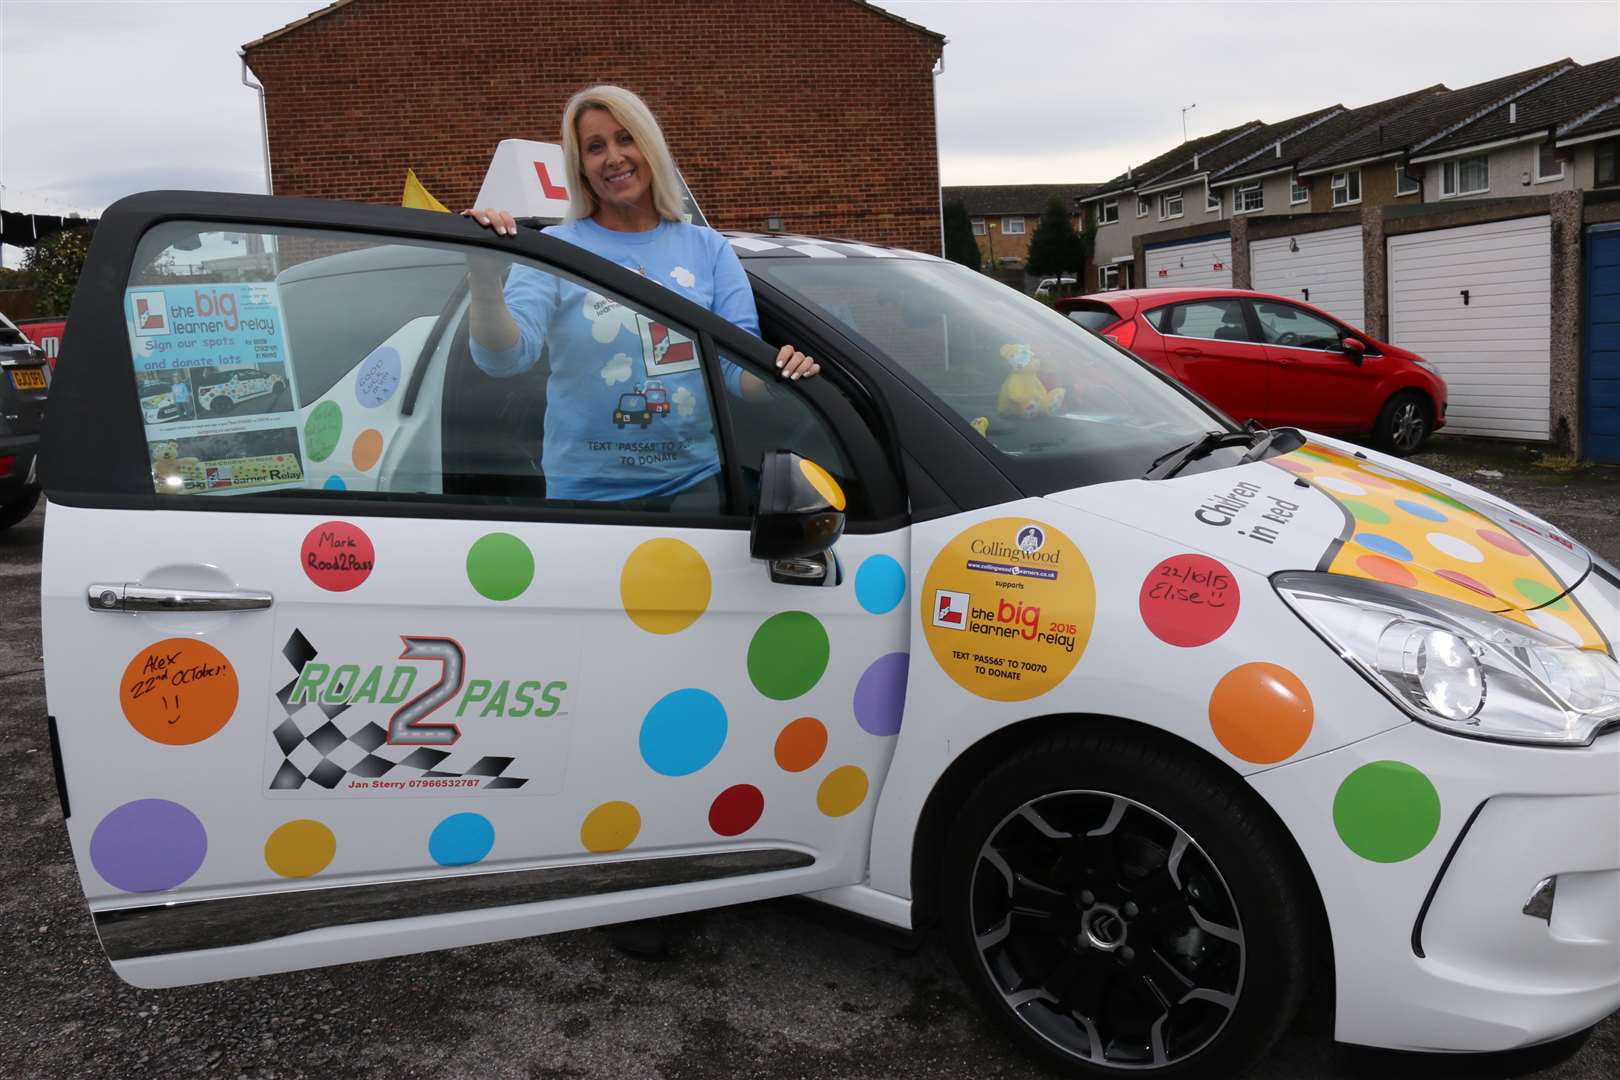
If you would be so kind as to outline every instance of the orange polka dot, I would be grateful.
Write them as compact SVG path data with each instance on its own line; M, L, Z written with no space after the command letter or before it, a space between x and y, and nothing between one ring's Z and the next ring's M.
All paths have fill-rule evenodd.
M1313 727L1314 710L1310 694L1301 680L1292 672L1276 664L1257 662L1237 666L1219 681L1210 697L1209 714L1213 732L1226 750L1242 760L1259 764L1273 764L1294 755L1305 743Z
M356 437L352 452L352 458L355 468L362 472L369 470L376 464L382 453L384 442L382 434L375 429L366 429Z
M1356 566L1372 578L1388 583L1406 587L1410 587L1416 584L1416 577L1401 564L1387 557L1376 555L1364 555L1357 558Z
M1359 470L1355 477L1356 482L1363 484L1370 488L1389 489L1394 487L1393 483L1374 475L1364 470Z
M778 736L775 745L775 760L782 769L789 772L801 772L813 766L819 761L827 746L828 734L824 725L817 719L810 717L802 717L785 726Z

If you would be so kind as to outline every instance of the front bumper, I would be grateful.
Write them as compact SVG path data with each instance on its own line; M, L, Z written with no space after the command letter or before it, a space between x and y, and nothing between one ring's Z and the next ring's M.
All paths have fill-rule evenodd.
M1319 884L1331 929L1337 993L1336 1038L1346 1042L1414 1050L1497 1051L1547 1041L1588 1027L1620 1008L1620 732L1611 731L1586 748L1546 749L1508 745L1456 737L1412 723L1326 754L1252 776L1251 781L1291 827ZM1351 851L1339 792L1356 770L1378 762L1400 762L1427 777L1439 799L1439 825L1420 852L1397 861L1379 862ZM1414 809L1397 799L1360 807L1393 831L1408 830ZM1553 876L1558 880L1547 918L1523 912L1541 882Z
M38 486L37 471L37 455L39 436L31 434L20 436L0 436L0 458L10 457L14 459L8 472L0 477L0 504L9 503L22 494L29 488Z

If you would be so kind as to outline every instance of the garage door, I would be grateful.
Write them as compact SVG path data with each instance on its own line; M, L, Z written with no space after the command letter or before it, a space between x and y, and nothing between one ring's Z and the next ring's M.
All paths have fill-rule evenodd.
M1230 235L1176 244L1151 247L1145 250L1146 278L1145 286L1151 288L1228 288L1232 287Z
M1450 400L1447 431L1460 434L1541 440L1549 438L1551 237L1550 218L1541 216L1389 238L1390 341L1429 360L1448 382Z
M1607 463L1620 463L1620 224L1592 229L1588 234L1586 270L1586 320L1584 330L1585 352L1583 403L1584 455L1590 458Z
M1332 314L1357 329L1364 329L1363 240L1361 226L1343 228L1256 241L1250 244L1251 278L1254 289L1305 301Z

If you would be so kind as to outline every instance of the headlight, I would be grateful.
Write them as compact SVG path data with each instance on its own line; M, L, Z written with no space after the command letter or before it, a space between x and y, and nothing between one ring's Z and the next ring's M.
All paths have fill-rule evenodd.
M1272 579L1284 601L1371 683L1415 719L1452 733L1497 740L1552 745L1586 745L1608 724L1620 719L1620 665L1606 654L1577 647L1534 628L1467 605L1386 584L1321 573L1283 573Z

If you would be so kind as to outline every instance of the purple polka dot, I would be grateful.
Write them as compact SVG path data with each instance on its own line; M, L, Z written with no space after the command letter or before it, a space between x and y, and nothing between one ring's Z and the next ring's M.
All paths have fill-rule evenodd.
M160 799L144 799L127 803L106 814L91 837L90 856L94 868L106 882L126 892L156 892L175 888L193 876L201 866L207 851L207 837L203 824L191 811L173 802Z
M401 357L397 350L385 345L376 349L360 364L355 383L356 398L359 404L368 408L377 407L391 398L398 387L401 379Z
M879 736L890 736L899 733L904 708L909 656L902 651L883 656L871 664L861 677L855 690L853 708L859 726L868 733Z

